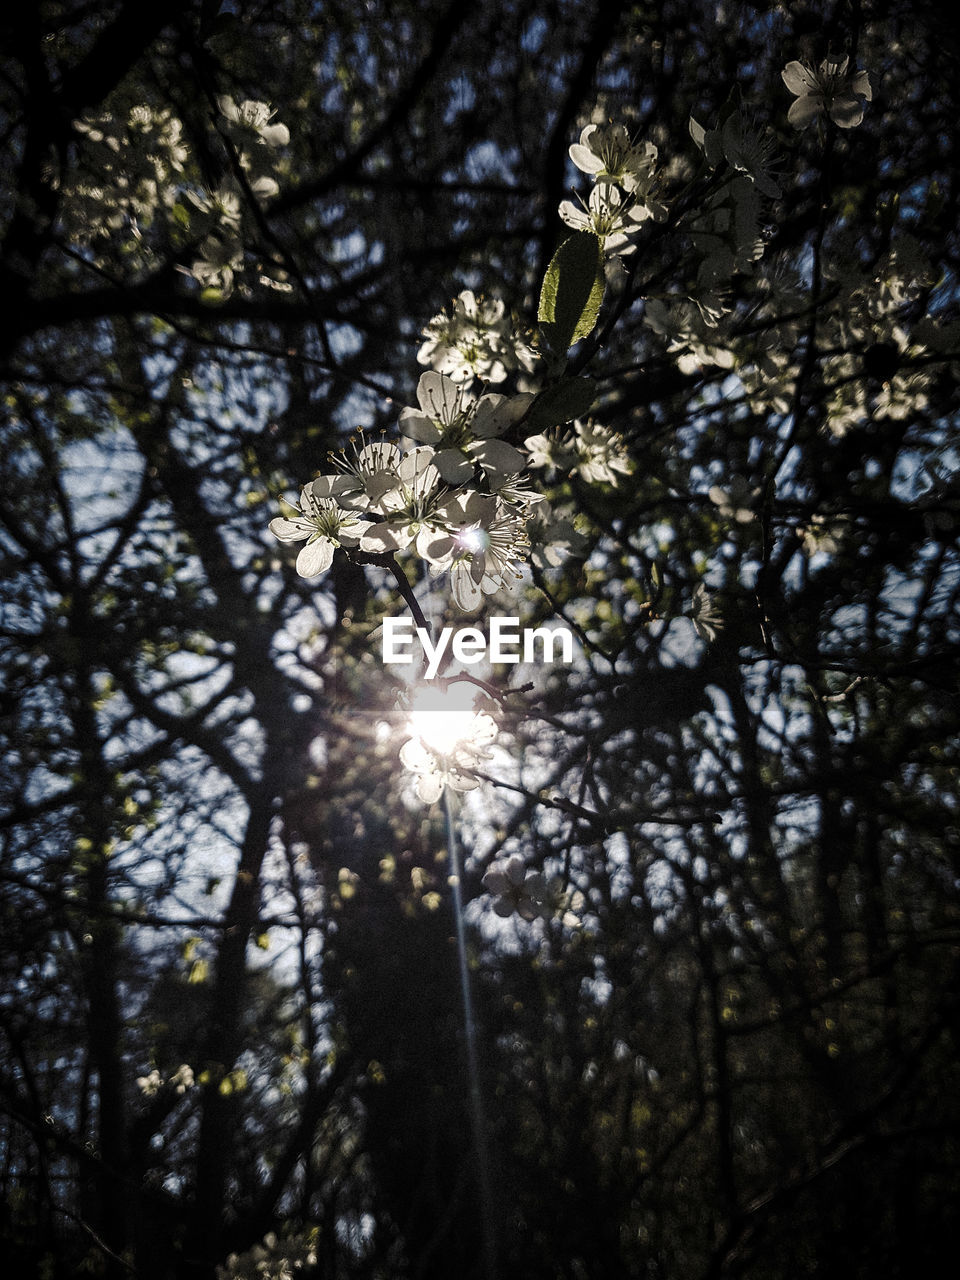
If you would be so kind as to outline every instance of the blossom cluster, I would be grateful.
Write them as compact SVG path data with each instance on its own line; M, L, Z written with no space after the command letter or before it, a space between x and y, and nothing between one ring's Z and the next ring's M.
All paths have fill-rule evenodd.
M729 304L725 293L733 277L755 275L766 244L762 217L764 200L779 200L782 194L775 167L775 143L771 131L761 128L747 111L739 107L725 112L718 127L710 130L691 116L688 129L713 179L702 203L688 215L685 228L699 261L696 278L689 293L647 299L645 318L649 325L668 339L668 350L676 354L681 371L691 373L708 364L731 370L737 362L728 323ZM848 72L849 58L830 56L815 68L794 59L782 70L782 80L796 99L789 108L788 121L799 129L823 117L848 130L862 123L866 103L873 99L870 78L866 71ZM795 345L792 333L771 331L766 347L756 353L757 361L744 370L744 384L755 406L773 382L779 381L790 358L782 353ZM785 413L789 400L777 394L774 410ZM796 292L783 312L798 310Z
M775 151L772 135L741 110L729 111L718 128L708 129L691 116L688 130L711 177L702 202L687 214L682 227L697 264L695 279L688 284L685 292L646 298L644 320L657 333L667 339L669 353L675 354L680 371L691 374L708 365L730 370L735 364L727 321L730 314L729 287L733 277L753 275L764 250L765 241L761 218L765 200L779 199L781 191L775 170Z
M74 121L74 129L83 142L84 171L63 188L62 222L72 241L85 246L108 238L125 229L139 235L151 227L160 212L170 212L190 153L182 135L182 123L168 110L157 110L145 105L137 105L122 120L106 113Z
M847 238L840 237L827 254L823 273L835 285L836 295L824 322L821 341L827 353L823 362L823 379L828 389L826 426L837 437L866 419L902 421L926 407L932 374L922 360L937 324L928 318L925 325L911 324L915 301L936 277L932 266L909 236L900 234L871 270L862 270Z
M182 1095L195 1085L195 1078L193 1070L188 1064L182 1064L165 1082L158 1069L154 1068L145 1076L137 1077L136 1083L142 1094L146 1097L154 1097L165 1085L173 1088L178 1095Z
M226 96L219 98L218 133L227 153L223 176L215 188L203 180L183 133L182 123L169 111L138 104L123 116L103 114L74 121L74 128L82 143L77 172L62 186L61 219L64 231L75 243L91 248L97 265L106 264L109 244L114 251L109 261L115 268L118 254L128 268L141 269L173 250L191 264L181 269L196 279L203 288L223 297L231 293L245 264L245 243L250 240L249 205L277 195L278 150L290 141L286 125L271 123L272 113L265 103L250 100L238 104ZM262 271L260 282L276 289L289 290L283 270L272 262Z
M540 872L528 870L521 855L515 854L508 858L491 864L483 876L482 883L487 892L494 896L493 908L497 915L507 918L516 913L524 920L531 921L538 918L549 919L553 914L550 889L545 876Z
M709 365L724 369L732 369L735 359L721 324L724 313L722 306L713 306L713 298L690 298L676 296L669 299L649 298L645 304L644 320L647 325L667 340L667 352L676 355L678 367L682 373L691 374Z
M473 379L492 384L504 383L509 374L520 371L533 372L536 360L535 352L515 332L502 300L497 298L479 298L470 290L463 290L455 300L450 312L442 311L432 318L423 331L424 340L418 351L418 361L458 382L468 382Z
M493 393L474 396L444 374L428 371L420 377L417 406L403 409L399 421L402 444L385 441L368 444L333 456L334 474L322 475L303 488L299 508L284 503L284 514L270 522L271 532L283 542L305 542L297 558L298 573L311 578L330 567L335 549L341 548L375 557L411 551L421 558L434 576L449 572L454 600L467 612L518 577L528 549L527 521L540 499L521 479L528 455L502 437L522 418L533 398L529 393L509 397Z
M221 115L220 128L231 149L231 159L239 173L231 170L215 190L190 191L186 194L199 216L196 220L205 232L199 246L199 255L192 264L191 273L205 288L218 290L224 297L232 291L236 274L242 269L244 261L243 213L246 207L245 195L264 202L278 194L276 149L289 143L289 132L285 124L271 123L273 114L265 103L249 100L237 103L228 95L217 99ZM260 282L287 292L291 287L280 270L261 277Z
M586 905L586 899L581 891L567 889L559 876L548 878L541 872L528 869L521 854L513 854L508 857L493 861L482 878L482 885L493 898L493 910L499 917L506 918L516 915L528 923L538 919L548 920L558 917L563 925L577 929L582 923L581 915Z
M317 1256L313 1232L302 1235L284 1234L281 1238L272 1232L266 1235L261 1243L255 1245L242 1254L231 1254L224 1265L216 1267L217 1280L293 1280L296 1275L313 1271L317 1264Z
M830 287L830 301L821 307L817 329L818 357L825 387L823 428L838 438L869 419L903 421L926 406L933 381L930 352L956 350L956 339L940 319L928 315L916 320L917 303L935 278L935 270L910 236L902 232L893 235L889 249L874 263L863 267L852 239L842 234L826 242L823 255L823 274ZM803 361L797 350L795 319L780 323L779 315L796 316L805 301L799 282L770 280L766 298L757 315L763 322L767 343L741 363L737 373L756 412L785 412L792 405Z
M636 246L632 238L642 224L649 219L663 219L666 215L666 207L656 196L658 178L656 170L657 148L652 142L635 143L630 137L625 126L619 123L588 124L582 131L579 142L569 148L570 157L577 168L593 177L594 185L586 202L563 201L559 208L560 217L572 229L598 235L605 254L625 256L633 252Z
M574 420L572 435L568 430L550 429L546 432L530 437L525 441L531 467L548 469L579 476L589 483L604 483L614 487L618 486L618 476L632 474L634 466L620 434L591 420Z
M707 293L723 288L734 274L750 274L756 261L762 256L764 244L760 231L761 198L780 199L781 191L773 173L774 145L771 134L756 126L740 112L732 112L717 130L707 130L691 117L689 125L691 135L711 170L726 166L724 181L706 198L704 206L690 221L691 242L701 259L697 280L698 292Z

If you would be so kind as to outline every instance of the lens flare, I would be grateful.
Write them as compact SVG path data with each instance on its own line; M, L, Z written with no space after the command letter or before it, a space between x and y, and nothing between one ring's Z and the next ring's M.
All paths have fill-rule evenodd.
M473 553L479 553L486 550L490 542L489 534L485 530L478 528L469 528L461 531L457 536L458 543L466 550Z

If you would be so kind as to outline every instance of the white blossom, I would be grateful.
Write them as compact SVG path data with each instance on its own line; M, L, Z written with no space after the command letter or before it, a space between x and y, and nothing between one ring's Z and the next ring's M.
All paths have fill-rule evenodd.
M615 183L631 192L644 188L651 181L658 153L655 145L649 142L634 144L623 124L589 124L582 131L579 142L570 146L569 153L574 163L581 171L593 175L596 180Z
M283 542L306 542L297 557L296 568L300 576L313 577L325 572L332 562L334 550L341 546L356 547L370 526L370 522L359 518L356 512L343 508L335 497L342 484L342 477L322 476L302 489L299 508L281 500L283 515L270 521L269 530Z
M588 541L574 526L568 515L554 511L547 501L539 504L527 521L526 528L531 547L530 560L535 567L541 569L558 567L570 556L584 556L588 548Z
M797 531L805 551L811 556L820 553L829 555L837 552L843 539L844 529L842 521L836 517L814 513L811 516L808 524L798 527Z
M317 1258L313 1231L298 1236L287 1232L280 1238L272 1232L265 1236L262 1243L256 1244L242 1254L232 1253L227 1259L225 1265L218 1265L216 1270L217 1280L294 1280L299 1274L317 1267Z
M551 918L553 914L550 889L542 873L527 870L522 855L514 854L507 859L495 862L489 867L482 879L483 886L494 897L493 908L497 915L506 918L516 914L526 921Z
M576 455L572 440L568 434L558 427L553 427L542 433L527 437L522 444L528 456L527 465L536 469L543 468L550 470L566 471L571 466Z
M256 143L269 147L286 146L290 141L289 129L281 123L270 124L275 114L265 102L246 100L238 104L231 96L223 95L217 99L221 114L227 122L228 133L242 146Z
M711 487L708 494L710 501L717 506L722 517L737 523L749 523L756 517L752 506L759 496L760 490L752 487L743 476L734 475L725 489L717 484Z
M459 384L442 374L430 370L421 376L418 385L419 409L406 407L401 413L399 423L402 434L435 450L434 465L447 483L457 485L470 483L474 477L474 464L495 475L513 475L523 469L524 457L514 446L499 438L524 415L533 397L527 394L510 397L490 393L475 399Z
M700 300L677 298L668 303L652 297L646 301L644 320L655 331L669 339L668 351L676 354L679 369L685 373L696 373L703 365L714 365L726 369L732 369L735 361L734 354L722 341L722 335L716 325L706 322Z
M243 212L239 189L233 181L225 180L215 191L199 190L188 191L185 196L201 215L204 215L211 226L238 231L241 225Z
M769 130L762 130L748 123L739 112L732 112L717 130L707 130L691 117L689 123L690 134L711 167L716 168L724 159L734 171L744 174L762 194L772 199L779 199L782 191L772 175L771 168L775 154L776 142Z
M163 1082L160 1072L155 1067L145 1076L136 1077L136 1083L142 1094L146 1097L154 1097L159 1091Z
M801 61L790 61L781 73L786 86L797 98L788 111L788 121L797 128L804 128L823 111L840 128L851 128L860 124L864 116L865 102L872 100L872 89L868 72L863 70L847 75L848 58L830 57L821 62L817 71Z
M398 445L387 441L380 441L358 447L354 441L350 451L345 449L330 455L330 461L343 475L338 498L342 504L364 509L375 508L387 493L400 485L399 468L403 455Z
M385 518L375 522L368 522L360 543L361 550L379 554L393 552L414 545L418 554L434 565L445 564L454 546L454 539L448 528L447 504L451 496L434 462L434 450L428 446L414 449L403 456L396 467L397 484L382 495L378 508Z
M195 1085L195 1076L191 1067L187 1064L182 1064L170 1078L168 1083L174 1087L177 1094L182 1095Z
M204 289L216 289L226 295L232 292L235 276L243 266L243 248L239 240L228 235L212 235L205 238L200 246L201 257L193 261L190 272Z
M714 641L723 624L722 617L717 610L703 583L699 583L692 598L689 616L699 637L706 643Z
M175 1089L176 1094L181 1095L194 1086L195 1082L194 1072L190 1066L183 1063L165 1082L159 1070L154 1067L146 1076L136 1077L136 1083L142 1094L146 1097L153 1097L157 1095L165 1083Z
M63 216L69 233L78 243L86 244L107 238L121 230L133 231L135 238L152 225L159 211L169 209L174 203L189 152L183 140L181 122L169 112L136 105L123 120L107 114L75 120L74 128L84 141L81 176L64 188Z
M520 341L513 332L502 300L494 298L479 298L470 290L464 290L457 296L450 314L442 312L432 318L423 331L424 340L418 351L418 361L457 381L481 380L488 383L498 383L505 380L509 372L518 368L532 369L534 357L528 345Z
M74 128L81 141L77 177L63 186L60 214L64 233L78 245L95 245L94 262L138 270L155 264L158 251L166 255L171 244L197 246L192 264L176 269L195 278L202 288L227 296L232 290L245 262L243 230L246 194L262 200L278 194L276 146L290 138L286 126L270 123L271 113L264 103L236 103L228 98L220 99L224 130L235 146L235 159L244 173L242 182L234 171L214 190L207 189L189 164L190 152L180 121L168 111L138 104L123 119L104 114L75 121ZM290 290L282 272L268 264L261 266L259 278L271 288ZM114 253L108 258L101 244L112 240ZM151 232L155 226L162 230L159 247Z
M653 209L641 200L626 196L612 183L602 181L594 184L587 203L579 207L570 201L563 201L558 209L561 219L574 230L587 232L597 235L605 253L625 256L636 249L630 238L639 228L640 224L653 215Z
M507 585L510 579L518 579L528 546L523 515L494 496L473 492L458 496L447 511L453 522L463 522L455 537L449 565L454 598L461 609L471 611L481 603L483 595L493 594Z
M632 461L626 453L623 438L617 433L590 420L583 422L579 421L574 422L575 434L573 442L578 460L574 469L588 483L605 483L614 486L618 484L617 472L623 475L631 474L634 468Z

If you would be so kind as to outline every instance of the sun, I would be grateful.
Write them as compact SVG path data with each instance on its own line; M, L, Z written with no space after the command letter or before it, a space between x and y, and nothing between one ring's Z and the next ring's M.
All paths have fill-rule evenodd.
M422 685L412 697L409 721L411 732L428 747L440 754L449 754L461 743L472 739L478 716L473 707L473 691L468 683L456 682L446 686L428 687Z

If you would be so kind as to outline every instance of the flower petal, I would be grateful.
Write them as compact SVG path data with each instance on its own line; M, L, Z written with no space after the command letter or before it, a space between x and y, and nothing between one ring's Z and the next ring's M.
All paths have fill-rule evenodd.
M868 101L872 101L872 87L870 81L869 72L862 70L857 72L850 82L850 90L853 94L863 97Z
M783 81L788 89L796 95L804 95L817 91L819 87L817 79L813 72L802 63L796 60L788 63L781 73Z
M360 546L362 551L377 554L381 554L400 550L408 546L414 537L405 526L393 524L388 522L382 522L373 526L361 537Z
M270 521L269 526L270 532L281 541L286 542L300 541L310 536L314 531L313 523L303 519L289 519L282 517L276 517Z
M523 470L526 459L516 448L502 440L494 438L475 443L470 446L470 451L485 469L497 471L507 475L519 473Z
M450 485L464 485L473 479L473 466L467 457L458 449L442 449L437 452L433 461L443 480Z
M482 602L482 593L472 579L468 562L460 560L453 565L451 572L451 581L453 594L455 602L462 611L470 613L477 609Z
M849 62L849 56L841 57L829 57L823 60L820 65L820 71L821 77L825 79L830 78L837 79L844 76Z
M315 479L310 486L313 496L320 499L337 497L352 486L353 477L341 473L333 475L323 475Z
M830 106L829 113L830 117L840 128L854 128L862 122L864 115L864 106L862 102L849 94L843 94L834 98Z
M266 145L273 146L285 146L289 143L290 137L288 126L279 123L274 125L268 125L261 129L260 135Z
M535 902L542 903L546 901L548 890L546 879L541 872L530 872L525 878L523 885L524 892Z
M357 545L370 529L374 527L372 522L364 520L351 520L339 527L338 535L342 545L352 547Z
M423 802L429 804L436 802L440 797L443 791L443 780L437 773L422 774L417 781L417 793Z
M505 870L507 876L515 887L520 887L523 883L526 872L525 862L521 854L513 854L508 858Z
M470 424L471 433L476 439L488 438L501 435L524 415L535 397L532 393L522 393L515 396L508 397L497 394L487 394L480 398Z
M406 740L399 753L400 758L404 766L412 771L419 773L433 769L433 757L418 737Z
M454 790L458 792L463 792L473 790L479 788L480 784L479 779L462 773L458 771L451 771L447 776L447 783Z
M326 538L317 537L302 548L297 558L296 567L298 575L305 577L314 577L326 571L332 563L334 550L333 544Z
M402 484L412 487L423 496L439 481L439 475L432 464L434 456L434 449L427 445L422 445L405 454L396 472Z
M416 538L416 550L418 555L437 568L446 568L450 558L457 545L456 539L453 535L426 527L422 527Z
M462 388L449 377L434 371L428 371L421 375L418 385L417 396L422 412L430 418L448 424L461 410L463 403Z
M788 113L788 122L796 128L804 128L814 119L823 106L823 99L821 94L800 96L791 106Z
M587 147L579 143L574 143L569 148L569 155L575 166L585 173L596 174L603 170L603 160Z
M482 878L481 882L484 888L491 894L500 895L506 893L514 887L501 867L497 865L488 869Z
M441 432L432 419L412 408L406 408L401 411L399 422L399 428L403 436L414 440L421 444L430 445L436 444L441 438Z
M589 215L570 201L563 201L560 205L558 211L560 217L565 224L577 230L592 230L592 221Z

